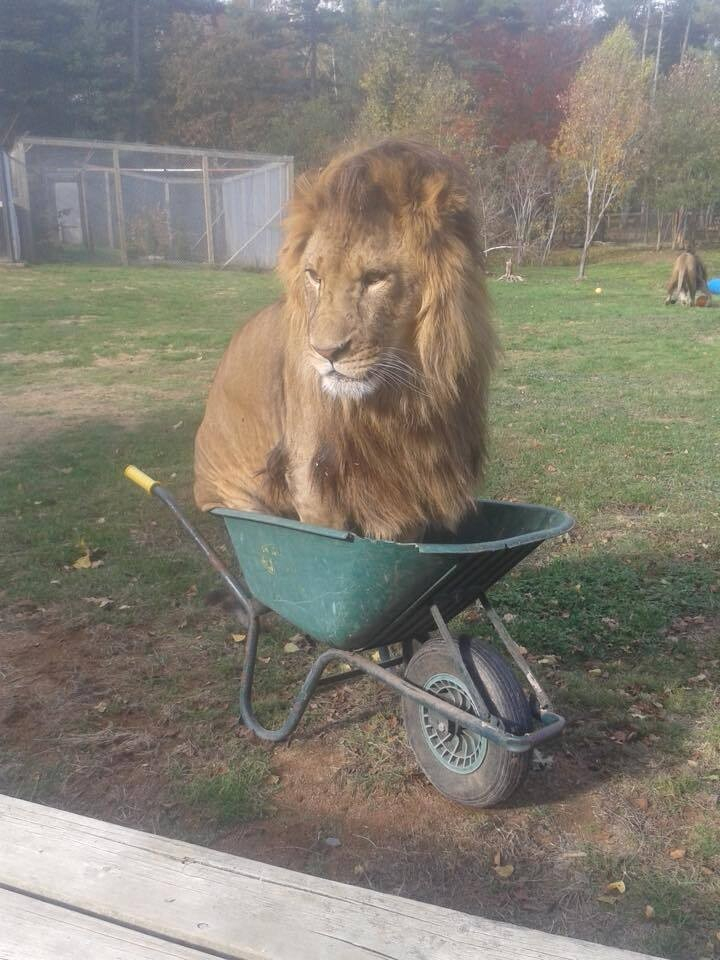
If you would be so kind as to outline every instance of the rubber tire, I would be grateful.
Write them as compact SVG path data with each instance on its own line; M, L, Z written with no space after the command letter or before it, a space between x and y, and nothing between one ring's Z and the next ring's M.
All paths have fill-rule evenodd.
M423 731L420 706L407 698L402 699L403 718L408 741L425 776L442 795L451 800L474 808L484 808L496 806L508 800L521 784L529 771L532 751L513 753L489 741L486 755L480 767L471 773L456 773L444 766L431 750ZM532 717L529 703L514 673L499 653L471 638L468 651L474 670L470 666L470 672L481 684L480 689L491 713L502 720L506 731L517 734L527 733L532 727ZM444 673L461 679L445 640L435 639L425 643L409 662L404 678L421 688L435 674Z

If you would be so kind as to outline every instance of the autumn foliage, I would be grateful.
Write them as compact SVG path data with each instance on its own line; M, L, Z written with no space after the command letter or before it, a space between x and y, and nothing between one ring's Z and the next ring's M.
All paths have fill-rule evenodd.
M560 98L567 90L589 43L588 30L571 25L561 25L551 30L528 30L520 34L504 26L477 27L466 37L458 37L456 41L464 56L476 65L469 73L469 82L476 92L479 106L490 123L492 140L503 149L518 141L531 140L549 146L556 137L562 118Z

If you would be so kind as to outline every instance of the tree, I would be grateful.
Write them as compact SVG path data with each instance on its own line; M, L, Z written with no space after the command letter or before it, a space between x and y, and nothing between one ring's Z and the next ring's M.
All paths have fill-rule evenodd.
M549 146L556 137L562 117L559 97L566 92L589 41L589 33L585 28L562 22L559 18L552 24L544 23L531 28L493 22L476 26L456 38L468 80L476 94L479 108L487 118L491 127L493 142L504 148L519 140L533 140Z
M659 87L654 111L650 121L647 142L648 165L651 181L655 187L655 203L661 215L670 213L674 214L673 247L685 245L694 241L694 228L698 215L718 200L720 177L720 113L712 107L720 101L720 64L713 54L690 56L674 67L669 76ZM709 109L697 109L704 103Z
M390 135L422 138L439 148L454 152L460 151L462 139L458 125L469 109L469 91L447 64L437 62L424 69L417 39L404 30L384 19L372 38L372 56L360 82L365 98L356 126L356 135L363 139L375 139Z
M552 192L552 173L550 153L547 148L533 141L521 141L512 145L505 156L504 165L506 203L511 216L517 253L516 259L518 266L522 263L527 247L542 234L547 219L546 214Z
M337 4L329 3L325 0L285 0L283 5L290 24L292 41L300 51L303 62L303 72L305 76L310 97L314 98L319 94L320 77L324 72L327 86L332 85L332 42L340 22L340 11ZM322 70L323 53L325 54L326 68Z
M605 215L623 196L634 181L640 156L641 136L646 108L647 74L637 55L634 41L628 27L622 23L586 57L575 78L564 103L564 119L555 146L566 190L571 190L579 182L583 188L585 213L583 247L579 267L578 279L584 278L589 248Z
M0 139L28 132L39 134L68 134L88 122L91 114L87 94L90 78L88 67L90 55L83 33L84 7L80 0L0 0Z
M162 51L160 97L155 123L160 139L174 143L242 149L263 149L274 118L281 114L290 96L294 76L286 37L278 18L239 9L229 13L216 28L208 30L202 22L187 16L176 17Z
M90 0L93 12L89 21L96 64L95 88L104 108L106 133L116 137L138 140L147 138L152 126L154 109L158 99L163 45L170 32L174 16L185 15L202 24L204 18L216 18L221 6L217 0Z

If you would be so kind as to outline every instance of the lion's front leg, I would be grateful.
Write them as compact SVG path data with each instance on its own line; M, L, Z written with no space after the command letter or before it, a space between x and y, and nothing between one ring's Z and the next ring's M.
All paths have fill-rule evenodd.
M350 519L337 502L336 496L324 494L318 487L316 480L309 465L305 465L294 470L290 482L290 489L293 505L302 523L334 529L347 530L351 527Z

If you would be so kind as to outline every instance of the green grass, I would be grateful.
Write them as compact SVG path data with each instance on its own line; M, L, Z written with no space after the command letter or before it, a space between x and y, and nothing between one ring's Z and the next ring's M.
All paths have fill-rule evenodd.
M717 900L718 832L708 811L720 759L716 674L720 612L720 381L717 374L720 310L665 309L662 291L670 257L593 264L587 283L575 283L573 266L523 270L526 284L490 284L505 352L493 384L491 460L482 495L558 505L577 518L572 535L543 547L494 589L496 607L514 615L509 631L536 657L554 653L557 664L538 667L553 697L572 721L564 744L581 755L589 744L620 771L621 755L633 777L647 764L643 781L609 781L602 809L618 804L615 832L622 838L630 796L647 795L651 811L689 852L679 865L667 859L668 832L647 840L634 859L589 857L590 901L627 868L629 893L610 910L645 931L644 949L679 958L702 955ZM30 604L53 622L104 626L119 635L147 636L127 681L102 718L79 710L73 730L124 722L127 701L179 728L191 745L168 766L177 802L218 824L261 816L269 801L268 754L234 741L228 732L241 669L242 646L229 640L232 627L222 613L202 606L214 577L160 506L121 478L124 464L134 461L171 487L208 538L231 559L217 524L191 507L192 444L212 373L234 328L279 292L274 277L249 273L59 265L0 273L0 608ZM395 797L414 775L385 701L377 717L342 729L336 745L344 759L335 782L360 798ZM279 723L313 653L283 654L291 628L276 627L263 641L256 693L259 714L266 722ZM11 747L10 790L58 803L68 773L23 746ZM84 571L71 566L88 545L103 565ZM629 745L607 745L617 729L635 733ZM539 805L550 823L563 823L560 808ZM641 926L646 903L656 908L656 922ZM322 700L303 728L324 720ZM202 686L194 689L193 669L202 664ZM86 598L112 598L103 609ZM470 629L490 637L481 621Z
M246 752L231 759L227 768L214 773L187 773L178 769L176 773L178 784L178 795L191 806L199 809L203 814L211 817L220 825L232 822L241 822L262 816L273 790L268 778L269 768L269 756L260 750Z

